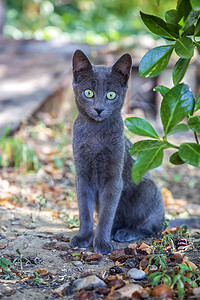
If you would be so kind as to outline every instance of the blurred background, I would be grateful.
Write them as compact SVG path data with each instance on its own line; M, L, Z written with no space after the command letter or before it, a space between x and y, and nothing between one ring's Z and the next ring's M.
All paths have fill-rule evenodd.
M120 44L127 39L129 44L134 44L134 37L141 35L150 35L143 24L139 16L140 10L150 14L156 14L163 17L166 10L175 8L175 1L171 0L167 1L162 0L159 6L155 0L151 1L147 0L142 1L140 0L93 0L57 0L53 1L45 0L23 0L19 1L11 0L3 0L2 4L6 7L6 12L5 25L3 31L5 35L16 39L25 38L30 38L50 40L57 38L73 42L84 42L92 44L105 44L109 42L116 42Z

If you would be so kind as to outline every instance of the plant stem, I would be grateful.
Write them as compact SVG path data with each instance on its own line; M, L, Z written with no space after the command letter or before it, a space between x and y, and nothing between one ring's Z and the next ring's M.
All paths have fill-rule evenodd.
M197 144L199 144L199 142L198 137L196 132L194 132L195 139Z
M165 142L168 146L172 148L179 149L179 147L168 142L168 141L166 142Z

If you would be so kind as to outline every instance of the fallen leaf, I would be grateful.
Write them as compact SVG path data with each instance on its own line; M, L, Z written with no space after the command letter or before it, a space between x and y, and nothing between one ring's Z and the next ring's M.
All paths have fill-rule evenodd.
M122 262L122 263L117 260L116 262L115 260L115 266L118 266L119 267L124 265L126 263Z
M128 248L134 249L133 250L137 248L137 244L136 243L132 243L128 245Z
M85 259L86 262L96 261L100 261L102 259L103 255L100 253L96 254L95 252L94 254L88 255Z
M114 250L114 251L110 253L109 258L114 261L116 261L123 258L126 258L126 254L125 254L124 250Z
M170 261L173 262L178 263L182 263L183 259L182 255L178 253L175 254L174 254L170 257Z
M186 255L183 259L182 263L188 266L189 267L191 267L192 271L194 271L198 268L193 262L192 263Z
M48 269L44 268L41 268L37 271L40 276L44 276L48 274L49 273Z
M174 293L171 288L168 285L162 284L157 286L153 289L152 294L152 296L162 298L160 299L167 298L172 298L173 300L174 296Z
M148 264L148 260L144 259L142 259L139 264L139 269L141 270L145 270L147 268Z

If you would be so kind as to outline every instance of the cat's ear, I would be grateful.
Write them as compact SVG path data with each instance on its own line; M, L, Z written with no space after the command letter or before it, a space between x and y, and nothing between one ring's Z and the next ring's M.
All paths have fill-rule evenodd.
M75 81L78 81L89 72L92 70L92 66L89 60L85 54L80 50L76 50L73 56L72 62L73 72L74 77Z
M120 57L115 63L112 67L112 73L113 73L119 76L119 79L122 80L122 85L126 85L129 78L132 65L132 60L130 54L126 53Z

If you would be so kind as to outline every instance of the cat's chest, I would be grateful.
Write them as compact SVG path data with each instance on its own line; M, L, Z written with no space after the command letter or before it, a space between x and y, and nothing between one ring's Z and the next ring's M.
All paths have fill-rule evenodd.
M75 124L73 135L73 144L74 156L77 158L84 158L88 161L92 160L96 157L102 156L101 157L106 159L109 153L113 153L123 152L124 141L123 138L123 131L119 130L119 128L116 128L100 126L93 127L87 126L80 126L82 125L76 126Z

